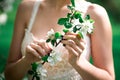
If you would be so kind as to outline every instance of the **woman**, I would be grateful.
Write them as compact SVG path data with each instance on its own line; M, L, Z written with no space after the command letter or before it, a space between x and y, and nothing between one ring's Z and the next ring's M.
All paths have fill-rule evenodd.
M46 79L49 80L78 80L82 79L85 80L114 80L114 71L112 53L112 35L110 22L107 14L104 8L98 5L87 2L83 0L74 0L76 1L77 9L81 11L84 15L88 14L92 17L91 18L95 20L94 27L95 25L94 33L90 35L86 35L84 39L77 39L76 34L68 32L63 38L62 43L66 45L64 49L62 46L58 46L59 51L64 50L61 52L65 53L63 56L63 61L62 61L54 66L55 67L50 67L49 65L45 64L45 66L48 71ZM71 5L70 0L41 0L43 1L37 0L23 0L18 9L17 16L16 16L14 32L9 55L8 60L5 71L5 76L7 80L20 80L25 76L27 72L31 67L31 63L38 61L40 61L40 57L45 55L49 53L51 50L50 46L45 42L45 37L47 32L52 28L56 31L62 31L62 29L57 23L58 19L62 17L65 17L66 15L69 11L66 6L70 3ZM93 59L93 64L89 64L89 60L90 54ZM67 55L68 61L67 63L66 55ZM63 51L66 50L68 51Z

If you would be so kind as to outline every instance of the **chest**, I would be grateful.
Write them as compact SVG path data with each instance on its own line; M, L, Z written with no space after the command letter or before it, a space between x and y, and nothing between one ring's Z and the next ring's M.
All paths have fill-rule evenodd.
M47 33L50 29L54 29L56 31L62 32L63 26L58 25L57 22L58 24L58 19L62 17L65 17L68 11L66 10L61 11L49 10L39 10L37 14L33 25L31 31L34 36L35 37L39 39L45 39L45 37L47 34Z

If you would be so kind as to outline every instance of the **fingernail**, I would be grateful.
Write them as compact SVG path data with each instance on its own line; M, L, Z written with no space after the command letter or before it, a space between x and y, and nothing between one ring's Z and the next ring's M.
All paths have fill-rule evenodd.
M63 38L63 35L60 36Z
M42 59L41 55L40 57L39 55L39 59Z
M63 44L64 48L66 45L67 44Z
M52 52L52 49L49 51Z

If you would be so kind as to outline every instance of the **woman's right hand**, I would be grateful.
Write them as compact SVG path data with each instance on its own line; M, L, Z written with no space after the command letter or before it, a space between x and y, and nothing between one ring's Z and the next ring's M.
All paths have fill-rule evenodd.
M41 57L46 55L50 53L52 49L50 47L46 42L46 41L42 39L40 40L36 40L30 44L26 47L26 53L25 58L31 63L36 62L41 60Z

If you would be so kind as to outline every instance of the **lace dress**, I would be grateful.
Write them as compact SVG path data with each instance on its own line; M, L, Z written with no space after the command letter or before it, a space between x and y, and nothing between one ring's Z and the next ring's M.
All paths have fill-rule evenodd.
M68 53L66 49L61 45L63 44L61 44L55 49L60 52L62 57L63 58L61 62L57 63L56 65L52 67L47 63L46 62L44 66L47 70L47 77L41 77L42 79L40 80L82 80L81 76L80 75L69 63L67 58L68 54L66 53ZM36 0L35 5L34 3L33 11L31 17L30 22L27 29L25 29L25 35L23 39L23 41L21 47L21 51L23 56L25 56L25 52L26 46L32 42L33 41L33 37L34 37L32 33L31 32L32 26L34 22L36 14L37 14L37 11L40 4L40 0ZM81 56L84 56L88 61L89 59L91 50L90 45L90 39L86 34L85 38L84 38L87 44L84 51L83 52ZM76 9L81 10L79 11L83 12L87 11L87 6L91 3L84 1L80 3L76 3L77 5L76 4Z

